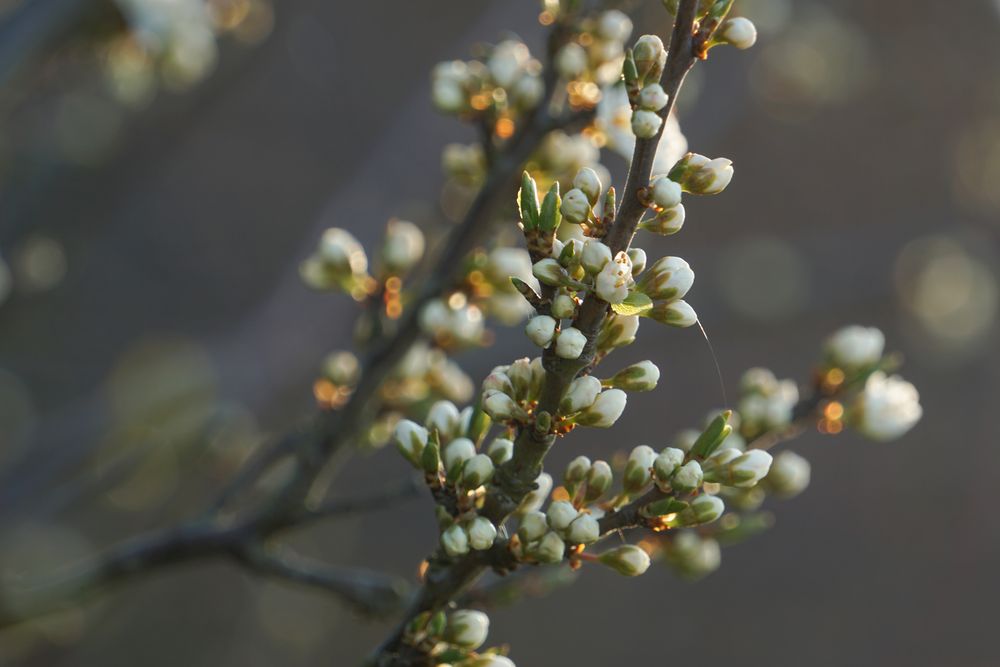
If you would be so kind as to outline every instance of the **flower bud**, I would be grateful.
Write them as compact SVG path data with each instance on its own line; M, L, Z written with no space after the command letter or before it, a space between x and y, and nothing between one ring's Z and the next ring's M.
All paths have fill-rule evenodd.
M682 328L692 326L698 322L698 318L696 313L692 307L686 302L682 300L667 302L661 302L654 304L653 308L646 312L645 315L663 324Z
M487 454L493 462L495 466L499 466L512 458L514 444L511 440L504 438L495 438L487 448Z
M442 441L448 440L457 435L461 420L458 408L449 401L444 400L436 402L432 405L425 420L425 424L429 431L437 431Z
M631 19L624 13L618 10L609 10L602 13L598 19L597 28L597 34L603 39L618 42L623 42L628 38L632 31L633 25Z
M493 462L488 455L480 453L474 456L465 461L462 472L462 484L465 489L475 489L491 480L494 473L494 466Z
M574 327L569 327L559 332L556 342L556 355L564 359L576 359L580 357L587 342L586 336L580 331Z
M484 393L482 401L482 409L495 421L504 421L516 418L521 418L524 414L524 410L508 395L498 391L491 391Z
M595 239L588 238L584 243L581 256L581 264L586 271L591 274L595 274L601 271L608 262L612 261L612 253L610 248L605 244Z
M418 226L410 222L398 220L391 220L388 224L382 251L382 257L386 267L390 272L398 274L406 272L418 262L423 255L425 244L424 235Z
M680 449L672 447L667 447L656 458L653 463L653 471L657 482L661 484L665 484L669 483L670 479L683 463L685 458L685 452Z
M772 456L764 450L754 449L742 454L736 449L726 449L719 453L723 455L718 458L713 456L710 460L712 464L706 477L711 481L739 488L747 488L755 486L758 482L766 476L771 466ZM731 458L730 452L735 452L740 455Z
M419 468L421 464L421 455L428 441L429 434L425 428L407 419L402 419L397 424L394 431L394 440L400 452L415 466Z
M550 258L543 258L534 264L532 268L533 275L543 284L556 287L561 286L567 282L569 275L556 259Z
M790 498L796 496L806 489L810 481L811 469L809 461L803 457L791 451L786 450L775 456L770 469L764 481L770 491L783 498Z
M447 555L453 558L466 554L469 550L469 542L467 533L461 525L455 524L442 532L440 540L441 544Z
M623 545L600 555L599 560L602 564L610 567L619 573L626 576L637 576L643 574L648 568L650 564L650 558L646 551L635 545Z
M632 264L632 276L634 278L643 272L646 266L647 258L645 251L641 248L636 247L632 247L627 252L629 258Z
M678 204L677 206L659 211L654 219L643 221L639 226L640 228L657 234L666 235L674 234L680 231L683 226L686 216L686 212L683 204Z
M563 501L558 501L551 503L546 513L549 526L557 532L562 533L579 514L570 502Z
M329 228L323 234L320 241L318 252L318 256L329 271L342 275L359 274L366 273L368 266L368 261L363 247L353 235L341 228Z
M833 334L826 342L825 349L828 356L834 364L852 369L874 364L880 361L883 355L885 342L884 334L877 328L853 325L842 328Z
M472 650L478 648L486 641L489 627L489 618L484 612L472 610L458 610L451 613L448 617L447 625L443 636L447 642Z
M757 31L753 22L746 18L742 17L735 17L726 20L718 31L715 36L717 40L727 43L741 50L747 49L751 47L756 43L757 35Z
M608 383L612 387L630 391L650 391L656 387L660 374L659 369L650 361L646 360L627 367L613 376Z
M558 319L572 319L576 314L576 303L572 297L566 294L559 294L553 300L551 308L552 316Z
M568 484L578 484L586 479L591 467L591 462L589 458L581 455L573 459L567 466L564 476L564 481Z
M477 516L468 524L467 531L469 544L472 549L479 551L489 549L493 544L497 535L497 529L489 520L481 516Z
M726 188L733 178L734 171L731 160L724 158L717 158L710 161L700 168L690 171L686 176L682 184L685 190L694 194L709 195L721 193Z
M518 513L522 514L538 510L544 503L552 489L553 485L553 480L550 474L542 472L535 480L536 488L526 494L518 508Z
M484 393L491 390L498 391L510 395L514 394L514 386L509 376L504 372L499 372L495 370L485 378L482 386Z
M545 348L550 344L555 334L556 322L552 317L545 315L539 315L530 319L525 329L526 334L531 341L540 347Z
M560 209L564 219L571 224L580 224L588 220L591 209L591 205L586 194L581 189L573 188L566 193L562 200Z
M706 494L702 494L690 501L688 508L678 514L677 520L680 525L687 526L692 526L705 524L717 520L722 514L725 508L723 501L718 497Z
M650 196L654 204L661 209L671 209L677 206L681 203L682 195L682 189L680 185L666 176L659 176L652 181L650 188Z
M670 481L670 484L673 489L680 492L689 492L701 487L703 480L703 472L700 464L696 461L692 460L677 469Z
M360 365L356 356L350 352L346 351L338 351L330 354L323 360L322 368L323 376L335 384L343 386L352 386L356 381L360 372Z
M603 186L600 179L595 171L588 167L584 167L577 172L573 182L573 188L583 192L592 206L596 204L603 190Z
M656 136L662 124L662 118L655 112L642 109L638 109L633 112L631 119L631 125L633 133L638 139L650 139Z
M575 378L571 383L560 405L560 412L564 415L570 415L590 407L596 400L602 389L602 385L599 379L590 375Z
M588 61L586 51L578 44L571 42L563 46L557 53L555 57L555 66L560 75L566 79L573 79L582 74L587 69Z
M587 485L585 493L585 500L588 502L593 502L600 498L610 487L613 481L613 473L609 464L601 459L593 462L587 476Z
M852 420L853 425L864 435L874 440L885 441L900 437L914 426L922 415L922 408L919 402L919 393L913 385L898 376L887 377L885 373L878 371L869 376L863 390L856 400Z
M638 75L641 80L658 81L666 59L666 51L662 41L657 35L643 35L637 40L632 52Z
M572 544L589 544L598 540L600 536L600 528L598 520L589 514L580 514L569 526L566 532L566 541Z
M522 542L526 544L539 539L546 534L549 530L547 519L545 514L539 511L533 511L525 514L521 519L517 534Z
M651 83L642 88L638 96L638 106L642 109L655 112L659 111L667 105L669 99L667 94L659 83Z
M540 562L545 563L558 563L563 559L565 550L565 543L557 533L550 531L543 536L539 542L531 551L531 555Z
M641 445L634 448L630 454L625 467L623 485L627 494L634 494L643 489L651 481L651 468L657 456L656 452L650 447L645 445Z
M599 394L593 404L584 410L574 418L576 423L586 426L605 428L612 426L621 415L624 410L627 400L625 392L618 389L609 389Z
M450 442L443 448L442 455L442 460L446 473L450 474L454 471L459 470L464 466L465 462L476 456L476 451L474 443L467 438L456 438Z
M514 662L505 656L493 654L481 654L476 657L468 660L464 660L460 663L462 667L516 667Z
M634 342L639 325L639 317L635 315L629 316L610 314L606 318L597 342L597 348L602 351L607 351L629 345Z
M694 273L687 261L679 257L667 256L656 261L643 275L637 283L637 288L654 300L664 300L671 301L683 298L692 287L695 277Z

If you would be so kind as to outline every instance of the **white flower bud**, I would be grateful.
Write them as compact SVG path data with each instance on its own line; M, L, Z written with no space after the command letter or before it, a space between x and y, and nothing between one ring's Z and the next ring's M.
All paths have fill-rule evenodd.
M551 310L553 317L560 319L572 319L576 313L576 303L572 297L566 294L559 294L553 300Z
M552 317L545 315L539 315L530 319L526 326L525 331L529 339L535 344L543 348L547 347L551 342L555 334L556 322Z
M555 531L561 533L578 517L579 513L570 502L562 501L557 501L550 504L546 514L549 526Z
M533 511L525 514L521 519L517 533L522 542L526 544L539 539L547 533L549 529L547 518L545 514L539 511Z
M562 538L555 532L550 531L543 536L538 544L531 550L531 554L540 562L547 563L555 563L559 562L563 559L565 550L565 544Z
M567 484L577 484L583 481L586 477L591 467L591 460L587 457L582 455L575 458L568 464L564 475L564 479Z
M653 471L657 482L664 484L668 483L670 479L683 463L685 458L685 452L680 449L672 447L667 447L656 458L653 463Z
M650 564L650 558L646 551L635 545L624 545L600 555L599 560L602 564L610 567L619 573L626 576L637 576L643 574L648 568Z
M489 549L493 544L497 535L497 530L493 523L484 517L477 516L468 524L467 531L469 544L472 549L479 551Z
M555 65L557 70L561 76L567 79L573 79L586 71L588 64L588 58L586 52L578 43L570 42L561 48L557 53L555 59Z
M919 402L919 393L913 385L898 376L887 377L885 373L879 371L872 374L866 382L864 389L858 397L855 406L856 415L854 422L858 430L864 435L874 440L885 441L900 437L912 428L922 416L922 408Z
M320 241L318 252L319 257L327 269L338 274L362 274L366 272L368 267L368 261L363 247L357 239L344 229L336 228L329 228L323 234Z
M587 195L580 189L574 188L565 193L562 199L560 210L565 221L572 224L580 224L588 220L591 209L591 204Z
M685 176L682 185L688 191L695 194L708 195L721 193L732 180L734 173L731 160L724 158L716 158L699 167L688 172Z
M453 558L466 554L469 550L469 542L467 533L461 525L455 524L442 532L440 540L441 544L447 555Z
M588 502L592 502L598 499L609 489L613 481L613 473L609 464L601 459L593 462L587 476L587 487L585 498Z
M556 355L565 359L578 359L582 353L587 341L586 336L580 331L573 327L569 327L560 332L556 340Z
M682 511L678 516L678 520L681 525L689 526L700 525L712 522L718 519L724 511L725 506L722 500L718 497L706 494L702 494L691 501L689 507Z
M687 261L679 257L667 256L656 261L642 276L638 282L638 288L654 300L666 300L670 301L683 298L692 287L695 277L694 273Z
M465 461L462 472L462 485L467 489L474 489L488 482L492 479L494 472L494 464L490 457L486 454L481 453L474 456Z
M425 428L408 419L402 419L396 425L393 437L398 449L412 464L420 468L420 460L422 452L428 441L429 433Z
M495 421L505 421L523 415L523 411L512 398L508 395L499 391L491 391L483 393L482 406L483 410Z
M429 431L437 431L442 440L448 440L456 435L460 424L460 413L457 407L450 401L443 400L437 402L432 405L425 420L425 424Z
M603 243L595 239L588 238L584 243L581 255L581 263L583 267L588 273L595 274L601 271L608 262L612 261L613 256L610 247Z
M640 79L644 79L648 77L652 80L659 80L666 57L666 50L661 39L655 35L643 35L636 42L633 48L633 56Z
M632 20L625 14L618 10L610 10L602 13L598 19L597 28L597 34L603 39L611 41L623 42L629 38L633 28Z
M741 392L747 394L752 393L756 393L764 395L772 395L777 389L778 381L773 372L765 368L751 368L744 372L740 384Z
M767 487L777 495L784 498L790 498L799 494L807 488L810 481L811 469L809 461L803 457L791 451L786 450L775 456L768 474L765 480Z
M595 291L598 297L609 303L621 303L628 295L629 289L633 283L631 260L625 252L619 252L612 262L608 262L598 274L595 280Z
M507 372L512 381L515 391L513 395L524 399L529 394L532 383L532 374L531 361L526 357L514 361L509 367Z
M672 180L666 176L660 176L654 179L650 187L650 192L651 198L658 208L665 209L671 209L677 206L681 203L682 195L682 189L679 183Z
M588 166L579 170L576 175L573 182L573 187L583 192L591 205L596 204L603 189L602 183L596 172Z
M627 400L627 396L624 391L617 389L609 389L598 396L592 405L575 417L575 421L581 425L605 428L612 426L621 415L624 410Z
M632 264L632 274L633 278L637 276L643 272L646 266L647 258L645 251L641 248L633 247L626 251Z
M659 83L651 83L642 88L638 96L638 104L640 108L654 112L659 111L667 105L669 99L667 94Z
M553 485L553 480L550 474L542 472L535 480L536 488L526 494L517 511L522 514L538 510L544 503L552 489Z
M450 472L464 465L469 460L476 455L476 451L474 443L467 438L456 438L443 447L442 458L446 472Z
M445 640L449 643L473 650L480 647L487 640L489 625L489 618L484 612L472 610L458 610L451 613L448 618L444 634Z
M570 415L590 407L595 401L602 390L602 385L599 379L591 375L577 377L571 383L560 405L560 412L564 415Z
M402 273L407 271L417 263L423 255L425 244L424 235L418 226L410 222L398 220L391 220L388 224L382 251L382 257L387 269L394 273Z
M692 326L698 322L698 318L696 312L686 301L680 300L656 303L653 308L647 311L647 315L651 318L661 323L682 328Z
M534 264L532 268L533 275L542 283L551 286L560 286L565 282L568 276L565 270L556 259L550 258L544 258Z
M610 381L610 386L628 391L650 391L656 387L660 374L659 369L651 361L647 360L629 366L615 374Z
M717 38L741 50L747 49L751 47L756 43L757 35L757 31L755 26L751 20L743 17L735 17L726 20L720 29L717 33Z
M692 491L700 487L703 481L703 472L699 463L692 460L682 466L675 472L673 477L670 482L672 488L681 492L687 492Z
M495 438L487 448L487 454L493 462L495 466L499 466L512 458L514 442L505 438Z
M639 317L635 315L627 316L612 314L607 317L597 342L599 349L604 351L625 346L634 342L639 325Z
M878 328L853 325L842 328L833 334L826 342L825 348L828 355L833 363L849 368L856 368L874 364L881 360L884 350L885 340L884 335Z
M673 207L660 210L653 219L644 221L640 224L640 228L657 234L666 235L671 235L680 231L684 224L686 216L686 210L682 203Z
M638 109L633 112L631 119L631 125L633 133L638 139L649 139L655 137L662 124L662 119L656 112L643 109Z
M514 388L510 377L504 372L499 372L495 369L491 374L487 376L483 383L483 389L484 393L491 390L499 391L510 395L514 393Z
M643 444L634 448L629 455L624 472L624 490L630 494L636 493L651 482L651 469L657 457L656 452L650 447Z
M566 541L572 544L589 544L598 540L600 536L600 529L598 520L589 514L580 514L569 526L566 532Z
M768 452L758 449L754 449L741 454L717 467L713 467L711 475L713 481L739 488L749 488L754 486L767 475L771 465L772 457Z

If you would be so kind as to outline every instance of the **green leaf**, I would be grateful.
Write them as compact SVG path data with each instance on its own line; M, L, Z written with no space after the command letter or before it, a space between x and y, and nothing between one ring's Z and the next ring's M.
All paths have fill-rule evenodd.
M727 423L732 414L732 410L726 410L720 414L713 420L702 434L698 438L690 450L691 455L697 458L705 459L711 455L732 431L732 427Z
M534 180L527 171L523 171L522 182L518 195L519 205L523 225L525 230L532 230L537 228L539 223L539 207L537 191L537 186Z
M634 291L627 296L623 302L616 304L611 304L611 308L615 313L625 316L638 315L653 308L653 302L645 293Z
M559 184L557 180L549 190L542 202L538 222L538 228L544 232L555 231L559 226L561 222Z

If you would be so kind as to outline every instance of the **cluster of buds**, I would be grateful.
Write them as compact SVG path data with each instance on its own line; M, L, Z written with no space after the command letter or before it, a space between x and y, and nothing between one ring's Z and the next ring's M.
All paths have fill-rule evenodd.
M647 269L640 277L636 286L637 290L649 299L652 306L641 314L663 324L678 327L688 327L696 323L698 319L695 311L684 299L694 282L694 272L686 261L678 257L669 256L660 259Z
M455 60L440 63L434 69L432 75L432 101L439 110L446 113L469 115L486 114L499 121L509 120L539 104L545 92L541 75L541 63L532 57L527 46L519 40L508 39L486 49L482 59L466 61ZM502 127L506 124L498 121L496 130L501 139L511 135Z
M478 650L486 641L489 631L490 619L482 610L458 609L448 612L424 613L417 616L407 625L405 632L408 643L424 650L432 665L454 665L458 667L514 667L514 663L498 649Z
M741 434L747 439L752 439L764 433L779 430L788 426L792 421L794 409L799 400L799 392L796 382L790 379L778 380L772 372L765 368L753 368L746 371L741 380L741 397L738 406L741 424Z
M632 108L631 129L637 139L651 139L660 133L663 122L663 110L669 102L668 96L659 83L666 62L667 52L661 39L655 35L643 35L636 42L633 48L628 52L624 61L623 72L625 87Z
M555 56L554 66L565 83L570 104L575 107L592 107L600 100L601 88L619 80L625 53L625 43L631 35L633 26L628 16L617 10L610 10L593 17L589 17L579 22L577 35L559 49Z
M481 407L495 423L516 423L526 421L540 394L545 375L541 358L537 357L533 359L522 358L508 365L494 368L484 381L482 386Z

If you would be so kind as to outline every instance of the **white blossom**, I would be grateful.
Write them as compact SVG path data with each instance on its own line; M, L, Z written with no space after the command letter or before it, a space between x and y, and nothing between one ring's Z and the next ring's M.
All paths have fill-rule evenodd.
M831 336L826 343L826 350L834 363L850 368L860 367L877 363L883 356L885 341L884 334L877 328L852 325L840 329Z
M879 370L869 377L855 405L857 416L856 424L859 431L871 439L882 441L898 438L911 429L922 416L922 408L919 402L919 393L913 385L898 376L888 376Z
M614 304L621 303L628 295L629 289L633 282L632 275L632 265L631 260L625 252L619 252L611 262L606 263L595 279L595 291L599 298Z

